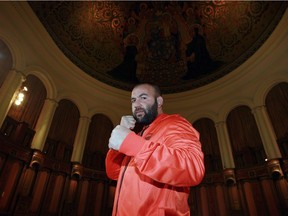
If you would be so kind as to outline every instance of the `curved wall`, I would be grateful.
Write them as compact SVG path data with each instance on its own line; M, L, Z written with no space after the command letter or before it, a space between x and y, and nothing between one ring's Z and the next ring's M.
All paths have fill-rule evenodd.
M123 91L107 85L96 80L90 77L69 61L61 52L49 36L29 7L25 2L7 2L2 4L0 37L8 45L12 52L14 69L18 70L27 75L34 74L42 80L46 87L49 98L57 100L64 98L71 99L79 108L82 116L86 116L90 117L97 112L103 112L105 115L110 116L114 124L118 123L121 115L130 113L130 92ZM240 105L246 105L251 108L258 106L263 105L264 101L265 95L273 86L280 82L288 82L287 69L287 49L288 39L286 26L288 18L288 13L286 12L282 20L270 37L258 51L249 59L235 70L226 76L212 83L194 90L189 91L182 93L164 95L166 112L171 113L179 113L186 117L192 122L202 117L208 117L217 122L225 119L229 111L234 107ZM4 18L9 16L9 20Z

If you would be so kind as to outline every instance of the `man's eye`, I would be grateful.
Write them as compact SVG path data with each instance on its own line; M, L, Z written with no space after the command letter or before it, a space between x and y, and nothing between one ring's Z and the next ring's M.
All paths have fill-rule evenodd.
M140 98L143 100L147 99L147 97L143 96Z

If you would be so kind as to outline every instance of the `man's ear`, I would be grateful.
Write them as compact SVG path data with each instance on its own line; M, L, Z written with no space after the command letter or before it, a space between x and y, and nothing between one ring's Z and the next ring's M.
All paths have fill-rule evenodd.
M160 95L159 97L158 95L157 100L158 107L162 107L163 103L163 99Z

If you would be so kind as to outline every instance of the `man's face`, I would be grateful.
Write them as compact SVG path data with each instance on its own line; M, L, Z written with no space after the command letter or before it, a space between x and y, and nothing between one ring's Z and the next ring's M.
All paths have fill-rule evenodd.
M157 101L155 97L155 93L153 87L152 87L148 85L141 85L134 88L131 95L132 111L134 117L138 123L141 123L147 125L154 121L158 114L158 105Z

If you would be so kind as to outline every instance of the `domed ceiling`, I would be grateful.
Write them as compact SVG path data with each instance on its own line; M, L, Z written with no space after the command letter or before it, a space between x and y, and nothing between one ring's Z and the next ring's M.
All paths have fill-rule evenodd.
M65 55L76 65L92 77L100 81L123 90L130 90L137 82L151 82L159 85L164 93L175 93L194 89L214 81L226 75L235 69L251 56L265 41L270 35L280 20L287 7L287 3L279 1L190 1L185 2L180 1L69 1L32 1L28 3L52 38Z

